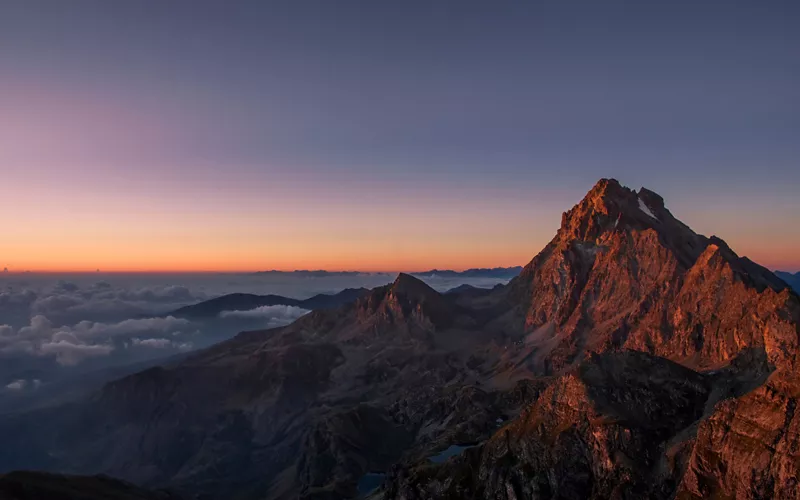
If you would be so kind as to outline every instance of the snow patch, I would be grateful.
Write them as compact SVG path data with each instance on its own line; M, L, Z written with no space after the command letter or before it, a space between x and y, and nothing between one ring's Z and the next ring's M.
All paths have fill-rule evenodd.
M639 208L646 214L652 218L658 220L658 219L651 210L644 202L642 199L637 197Z

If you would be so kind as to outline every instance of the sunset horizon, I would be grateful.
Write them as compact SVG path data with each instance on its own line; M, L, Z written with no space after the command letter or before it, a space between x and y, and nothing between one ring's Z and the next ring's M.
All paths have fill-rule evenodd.
M202 1L183 11L177 3L139 11L127 2L101 3L85 0L72 7L55 3L38 9L12 3L3 11L3 75L0 85L0 170L2 178L0 265L21 270L257 270L261 268L398 269L524 265L552 238L561 217L599 178L612 177L635 189L643 186L663 194L673 212L700 234L718 234L740 253L772 269L800 270L800 232L792 230L800 208L798 154L798 80L787 15L766 7L586 5L574 10L559 4L520 4L501 9L479 4L391 7L314 3L314 8L249 4L233 9ZM570 36L554 27L570 25Z
M538 210L531 200L521 201L516 209L506 200L502 211L518 226L499 220L484 227L468 226L455 235L451 232L440 235L416 231L411 226L402 231L369 235L369 230L350 229L353 241L342 237L328 238L323 235L308 239L307 231L287 233L280 242L242 231L233 239L244 240L244 244L220 246L218 240L205 229L183 234L180 238L201 238L191 246L181 239L173 240L167 249L163 242L132 249L128 240L110 231L105 239L97 236L84 242L79 239L61 247L54 257L49 248L26 246L9 250L8 243L2 256L9 273L116 273L251 273L273 270L284 272L303 270L382 272L416 272L433 269L462 271L467 269L524 266L548 243L555 233L562 213L572 208L578 198L558 209L554 199ZM718 212L697 207L691 212L678 207L678 214L691 225L695 217L705 226L729 228L732 236L719 232L706 232L695 226L699 233L722 238L738 253L772 270L800 272L800 233L784 234L785 243L751 236L775 230L773 222L756 221L752 213L740 220L722 221ZM720 200L721 212L735 206ZM495 234L492 238L483 238L488 230ZM119 231L127 231L130 227L120 226ZM14 250L25 257L15 257ZM438 223L447 222L449 215ZM532 224L525 228L526 219ZM746 225L748 218L754 223Z

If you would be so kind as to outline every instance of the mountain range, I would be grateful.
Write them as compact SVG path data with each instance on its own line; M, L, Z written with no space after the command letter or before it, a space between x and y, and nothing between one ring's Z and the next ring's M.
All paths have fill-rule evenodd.
M480 268L473 268L462 271L432 269L427 271L415 272L408 273L419 277L430 277L434 276L445 277L486 278L511 279L521 272L523 266L516 266L512 267ZM362 275L388 275L388 273L374 273L355 271L302 270L288 271L269 270L252 273L256 275L290 275L296 277L321 278L328 277L350 277Z
M516 266L514 267L478 268L473 268L463 271L443 270L433 269L428 271L409 273L414 276L422 278L434 277L471 278L484 278L511 279L519 275L523 268L522 266Z
M298 299L277 295L263 295L240 293L233 293L220 296L194 304L182 307L167 314L169 316L193 319L200 319L216 317L226 311L245 311L263 307L282 305L311 310L336 308L355 301L369 292L367 288L347 288L335 294L318 294L307 299ZM483 278L510 279L518 275L523 267L511 267L509 268L475 268L460 272L449 270L433 270L411 274L416 277L425 278L439 277L444 278ZM467 288L479 290L479 288L468 285L462 285L444 293L449 293L457 291L464 292ZM308 271L317 277L324 276L327 271ZM295 271L291 273L306 273L306 271ZM280 271L270 271L266 273L280 273Z
M115 380L90 398L70 404L0 418L0 469L26 468L85 474L108 474L149 488L169 488L190 498L329 499L364 497L400 500L425 499L736 499L800 498L800 416L796 410L800 389L800 300L783 279L732 250L721 238L701 236L673 216L659 195L647 189L631 190L612 179L602 179L563 218L555 237L506 285L488 289L461 288L442 295L412 275L400 274L393 283L365 292L338 308L320 308L285 327L247 332L178 361Z
M197 319L215 317L224 311L243 311L255 309L260 307L280 305L298 307L309 310L326 309L336 308L354 301L368 293L369 289L360 288L356 289L345 289L335 294L318 294L307 299L295 299L278 295L262 295L239 293L228 294L195 304L182 307L170 313L171 316Z

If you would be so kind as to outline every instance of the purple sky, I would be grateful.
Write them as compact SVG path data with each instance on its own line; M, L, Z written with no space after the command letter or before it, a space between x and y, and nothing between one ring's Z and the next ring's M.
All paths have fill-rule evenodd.
M549 240L561 217L599 177L614 177L635 189L643 185L662 194L673 212L699 232L719 234L737 250L773 268L800 269L800 167L800 3L793 1L525 1L472 2L282 1L268 2L9 0L0 5L0 220L6 236L0 244L0 256L11 269L243 269L308 267L393 269L524 264Z

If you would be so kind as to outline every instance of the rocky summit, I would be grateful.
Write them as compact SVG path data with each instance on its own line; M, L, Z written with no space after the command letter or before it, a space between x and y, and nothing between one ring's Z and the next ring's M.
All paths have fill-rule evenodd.
M672 215L659 195L646 189L631 190L612 179L602 179L564 217L555 238L507 285L490 290L463 288L441 295L413 276L401 274L394 283L372 290L340 308L316 310L284 328L244 333L179 362L118 379L87 401L6 418L0 424L0 468L41 468L80 474L108 474L149 488L169 488L191 498L328 499L365 497L402 500L423 499L739 499L800 498L800 417L797 412L800 299L780 278L732 250L721 238L700 236Z

